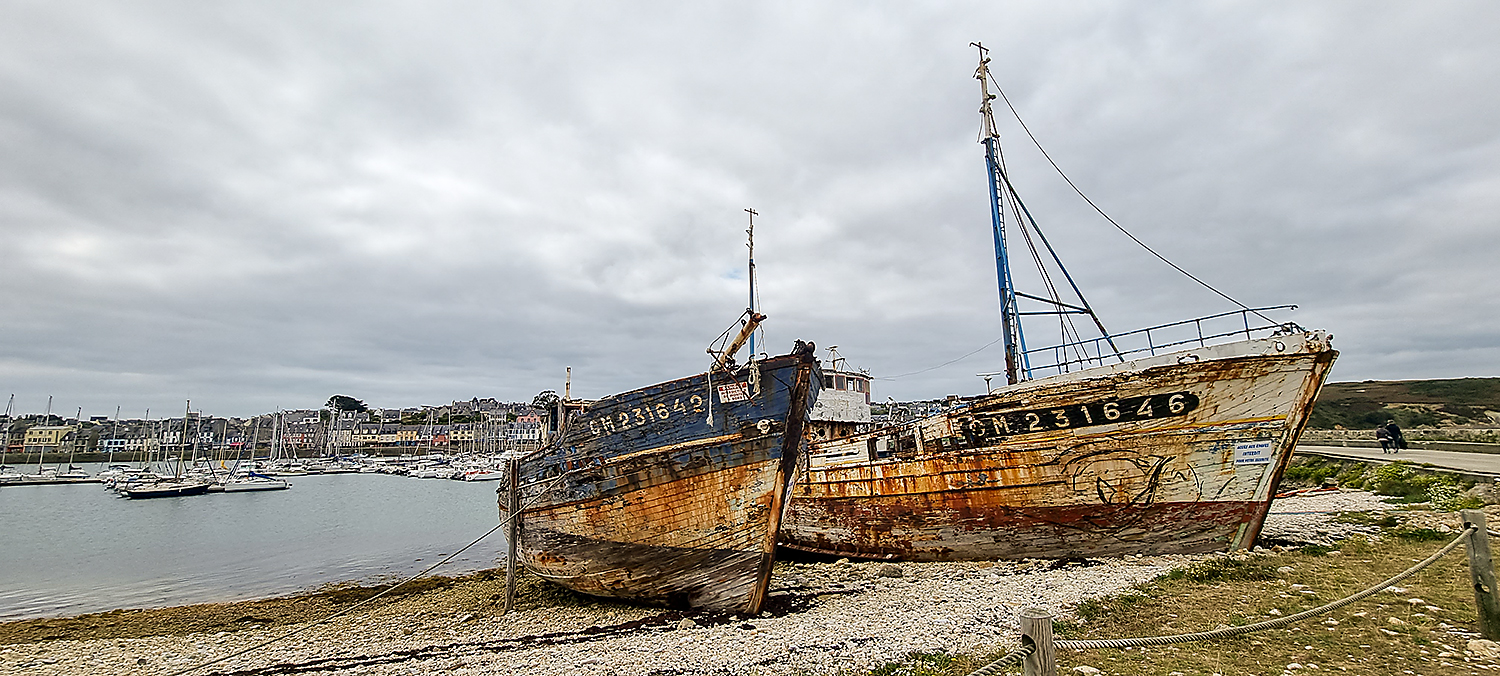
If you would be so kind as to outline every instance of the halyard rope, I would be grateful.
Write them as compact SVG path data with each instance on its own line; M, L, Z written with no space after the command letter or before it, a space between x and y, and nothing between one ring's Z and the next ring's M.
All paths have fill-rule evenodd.
M1248 625L1180 635L1119 639L1081 640L1054 640L1055 647L1079 650L1101 648L1117 648L1155 646L1225 638L1286 626L1317 615L1332 611L1369 597L1409 577L1431 565L1458 546L1471 534L1477 531L1477 527L1470 526L1451 542L1426 559L1398 574L1370 588L1326 605L1289 616Z
M405 579L361 602L306 625L295 626L280 634L264 641L214 659L172 672L167 676L180 676L233 658L265 647L291 637L303 631L329 622L367 605L401 587L427 574L450 561L457 556L507 525L515 518L546 495L554 486L548 485L531 500L488 531L461 548L420 572ZM572 470L562 474L552 480L553 484L580 470Z

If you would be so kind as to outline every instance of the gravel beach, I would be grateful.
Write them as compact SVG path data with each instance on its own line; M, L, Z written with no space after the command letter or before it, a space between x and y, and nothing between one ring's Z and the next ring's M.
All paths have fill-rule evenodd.
M1084 562L912 563L847 562L778 564L767 612L753 618L706 615L607 603L543 605L500 616L492 595L458 588L404 597L324 624L124 639L60 640L0 645L0 674L162 674L203 662L290 631L292 638L194 673L249 674L516 674L539 675L812 674L869 669L917 652L987 652L1017 645L1016 613L1025 606L1041 606L1064 618L1083 599L1114 594L1207 556L1146 556L1088 560ZM1375 529L1332 520L1341 511L1376 512L1392 508L1367 492L1342 491L1276 500L1263 535L1264 541L1286 545L1324 543Z

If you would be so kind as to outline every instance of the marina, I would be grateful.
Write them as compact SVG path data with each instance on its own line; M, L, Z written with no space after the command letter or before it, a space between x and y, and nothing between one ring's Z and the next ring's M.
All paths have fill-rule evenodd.
M0 487L0 596L0 619L7 620L260 597L314 589L327 583L382 580L419 571L492 527L495 520L493 482L421 481L376 472L297 476L294 490L126 501L96 484ZM496 535L466 552L437 574L451 574L495 567L504 539Z

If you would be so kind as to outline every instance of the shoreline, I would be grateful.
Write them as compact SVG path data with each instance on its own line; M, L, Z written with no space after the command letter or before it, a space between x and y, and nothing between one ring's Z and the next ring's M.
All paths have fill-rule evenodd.
M628 605L575 595L528 575L519 578L517 611L502 617L504 577L491 570L434 583L417 593L399 594L325 625L311 623L372 592L367 588L328 589L292 597L25 621L33 624L35 641L0 644L0 673L57 674L117 674L168 671L193 666L290 631L295 637L207 669L200 673L330 673L401 674L430 672L560 674L828 673L869 670L916 653L974 653L1006 648L1017 641L1015 613L1036 604L1071 618L1079 602L1124 592L1195 561L1238 554L1134 556L1088 560L893 564L888 562L778 563L766 612L753 618ZM1334 522L1336 512L1397 510L1368 493L1349 491L1279 500L1267 525L1267 538L1278 541L1321 542L1365 532L1360 525ZM16 623L0 624L0 641L10 641ZM79 624L71 634L58 625Z

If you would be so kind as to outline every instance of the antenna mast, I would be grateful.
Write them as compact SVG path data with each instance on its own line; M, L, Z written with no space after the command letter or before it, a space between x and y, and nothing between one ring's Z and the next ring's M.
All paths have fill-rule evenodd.
M756 313L755 300L755 289L754 236L754 216L759 214L752 208L746 208L743 210L749 214L749 226L747 230L749 255L748 260L749 301L748 306L749 316L754 317ZM749 338L749 361L753 361L756 357L755 337L753 330Z

